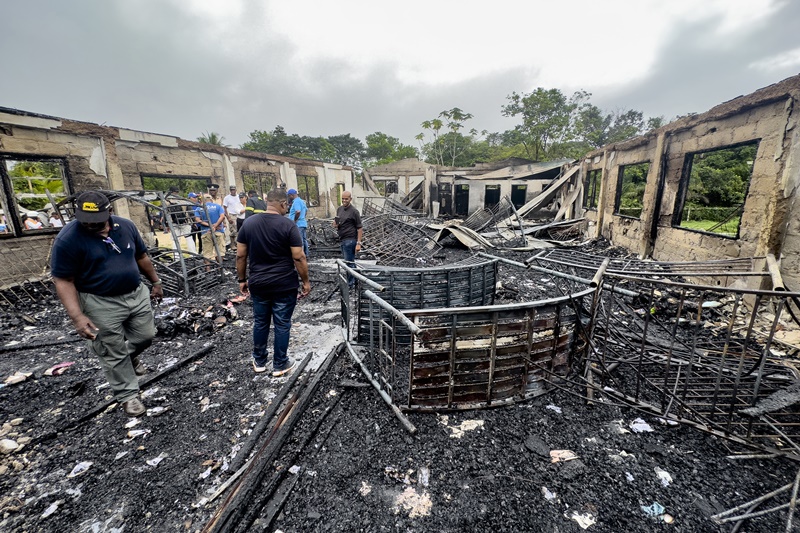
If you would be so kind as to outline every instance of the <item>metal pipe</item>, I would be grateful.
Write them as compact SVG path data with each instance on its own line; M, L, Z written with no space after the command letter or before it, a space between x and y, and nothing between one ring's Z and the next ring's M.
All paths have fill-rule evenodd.
M531 264L527 267L532 270L558 277L581 283L591 287L592 280L587 278L580 277L554 270L549 269ZM620 288L615 286L610 290L624 296L633 297L638 296L638 293L630 290Z
M515 261L500 257L491 255L480 251L477 255L489 259L499 261L504 263L522 268L528 268L528 265Z
M596 272L591 281L590 286L594 288L598 287L602 281L602 279L611 261L611 258L606 258L602 263Z
M348 350L352 359L359 364L365 376L368 380L378 392L382 398L392 410L395 415L407 431L412 434L416 433L417 429L392 401L388 394L383 390L378 382L374 379L364 363L356 354L349 342L344 343Z
M772 253L768 253L766 257L766 263L772 282L772 286L774 291L785 291L786 289L781 276L780 270L775 257Z
M340 268L346 269L346 272L350 274L361 282L370 287L380 292L385 292L385 287L362 275L362 274L348 266L343 260L337 258L336 262Z
M406 316L401 312L385 301L370 291L366 290L362 293L369 299L380 307L388 312L407 327L412 334L417 335L421 332L420 328Z

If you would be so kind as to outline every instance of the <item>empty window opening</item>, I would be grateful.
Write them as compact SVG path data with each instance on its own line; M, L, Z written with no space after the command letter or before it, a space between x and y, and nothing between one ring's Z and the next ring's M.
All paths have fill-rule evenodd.
M394 194L398 193L398 185L397 181L388 181L386 182L385 183L385 196L391 196L389 195Z
M515 208L519 208L523 206L526 202L527 189L527 185L512 185L511 194L511 201Z
M156 175L141 175L143 189L149 191L155 191L168 192L171 187L178 187L178 195L185 197L191 192L198 193L206 193L211 182L211 178L192 176Z
M499 203L500 199L500 185L485 185L485 198L484 207L489 209L495 206Z
M730 238L738 238L742 212L749 186L759 141L745 144L686 155L680 187L676 202L673 225L687 230L711 233Z
M626 217L640 219L643 206L643 202L650 162L643 162L619 167L619 173L615 206L615 214Z
M0 216L0 237L29 235L56 230L68 221L65 213L57 214L52 205L69 196L64 161L51 159L18 159L4 158L0 167L0 175L4 184L0 189L0 202L2 209ZM12 196L8 196L6 191L10 191Z
M598 202L602 169L595 169L587 172L586 179L584 185L584 207L588 209L597 210Z
M242 176L244 192L248 192L252 190L256 191L260 198L264 198L269 191L275 188L278 182L275 174L266 172L246 171L242 171Z
M320 205L318 182L317 176L297 176L298 192L303 199L305 200L308 207L315 207Z

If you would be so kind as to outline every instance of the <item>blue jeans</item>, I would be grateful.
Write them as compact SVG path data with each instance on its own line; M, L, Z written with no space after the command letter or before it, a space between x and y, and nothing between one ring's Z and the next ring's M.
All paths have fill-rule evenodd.
M269 359L267 346L270 326L271 321L274 326L274 345L273 368L277 370L285 368L288 362L288 349L292 315L297 302L297 296L295 291L275 297L261 297L251 293L253 304L254 325L253 330L253 357L259 366L265 366Z
M348 239L341 241L341 249L344 260L347 265L352 268L355 268L355 249L357 241L354 239ZM355 284L355 279L352 275L348 273L348 285L352 288Z
M302 240L303 246L303 250L306 257L307 259L309 256L309 251L307 237L307 227L298 227Z

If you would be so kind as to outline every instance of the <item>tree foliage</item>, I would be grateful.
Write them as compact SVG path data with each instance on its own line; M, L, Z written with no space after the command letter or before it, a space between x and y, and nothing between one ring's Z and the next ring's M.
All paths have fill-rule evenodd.
M547 157L549 151L553 145L569 142L574 138L575 113L583 101L587 100L590 95L584 91L578 91L568 98L558 89L546 89L539 87L530 94L514 92L507 97L509 103L502 107L502 115L509 117L520 117L521 122L515 127L519 140L525 148L528 158L539 161Z
M756 143L742 146L697 154L693 156L688 190L686 200L686 205L694 207L734 207L742 204L745 199L757 148Z
M223 145L224 137L219 134L215 132L204 132L201 136L197 138L198 142L211 145L224 146L228 146L224 144Z
M309 159L352 166L360 170L366 150L361 140L348 134L326 137L301 136L297 134L288 134L282 126L278 125L271 131L255 130L249 134L249 140L242 145L243 149L278 155Z
M418 157L417 149L412 146L402 144L398 138L387 135L381 132L376 132L366 136L366 158L372 165L380 165L408 158Z
M14 194L18 199L18 203L24 210L39 210L49 203L46 191L50 193L54 200L62 200L66 195L62 168L60 163L44 161L16 161L8 171ZM22 198L18 195L27 195Z
M426 132L419 133L416 138L421 144L421 150L427 161L441 165L460 166L457 162L468 148L471 143L475 141L478 131L474 129L469 130L469 135L465 135L460 132L465 126L465 122L473 118L473 115L455 107L454 108L440 112L437 118L423 121L421 125L430 137L429 141L425 142Z

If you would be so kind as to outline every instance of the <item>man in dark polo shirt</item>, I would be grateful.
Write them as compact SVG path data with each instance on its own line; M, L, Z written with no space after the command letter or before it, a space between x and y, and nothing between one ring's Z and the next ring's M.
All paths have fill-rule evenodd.
M274 327L273 377L288 375L297 363L287 355L293 313L298 297L298 274L302 282L301 296L305 296L311 291L306 258L303 252L302 239L295 223L284 217L287 210L287 196L285 191L276 189L268 193L265 213L252 215L245 219L237 237L237 249L236 266L242 295L251 295L253 303L254 324L253 329L253 368L256 373L266 372L269 357L267 345L271 321ZM249 258L250 269L249 278L247 271Z
M363 238L363 232L362 223L359 211L351 204L352 200L352 195L350 191L344 191L341 195L342 204L337 210L333 225L337 229L341 248L344 260L351 268L355 268L355 255L361 248L361 242ZM348 284L352 289L355 284L355 280L352 275L348 274Z
M81 194L76 201L75 220L67 224L56 237L52 251L51 270L57 293L79 335L89 340L90 347L99 359L107 380L117 400L128 416L141 416L146 410L138 396L139 390L137 376L147 372L139 360L139 354L150 345L156 333L150 299L163 299L162 287L138 230L129 220L111 215L111 204L106 196L90 190ZM150 294L141 281L142 273L154 284Z

